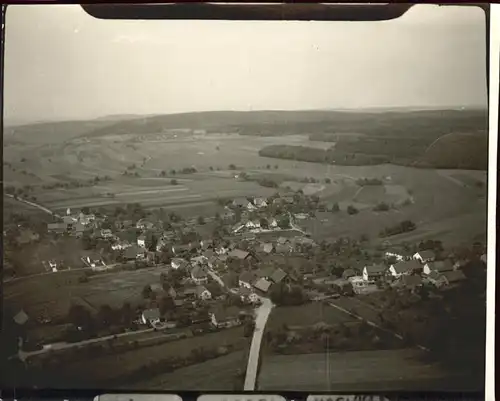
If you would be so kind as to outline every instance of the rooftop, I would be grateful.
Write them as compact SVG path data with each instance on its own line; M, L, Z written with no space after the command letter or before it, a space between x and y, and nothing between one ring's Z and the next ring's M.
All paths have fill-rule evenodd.
M419 262L415 260L411 260L409 261L401 261L393 265L394 270L399 274L406 273L413 271L420 268L421 266Z

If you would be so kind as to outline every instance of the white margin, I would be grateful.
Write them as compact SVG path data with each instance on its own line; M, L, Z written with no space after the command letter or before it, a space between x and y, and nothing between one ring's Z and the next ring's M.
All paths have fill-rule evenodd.
M487 243L487 281L486 304L487 313L486 332L485 401L495 400L495 376L494 372L495 362L495 315L496 245L496 207L497 167L498 129L498 122L500 61L500 4L490 4L490 48L488 49L490 57L489 86L489 156L488 179L488 220Z

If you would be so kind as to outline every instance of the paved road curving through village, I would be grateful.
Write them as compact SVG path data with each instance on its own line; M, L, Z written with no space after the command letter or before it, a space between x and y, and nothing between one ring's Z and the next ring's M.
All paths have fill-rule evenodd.
M261 298L262 303L256 311L255 327L249 354L244 385L244 391L252 391L255 389L258 373L260 352L262 339L267 321L274 305L268 298Z

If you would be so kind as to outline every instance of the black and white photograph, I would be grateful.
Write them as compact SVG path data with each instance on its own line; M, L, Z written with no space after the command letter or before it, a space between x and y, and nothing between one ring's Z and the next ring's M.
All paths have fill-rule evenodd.
M0 388L95 389L142 391L258 391L273 394L283 392L485 391L488 190L488 150L487 25L482 7L416 4L400 17L382 21L111 20L94 18L79 4L67 5L9 5L5 17L3 88L3 314Z

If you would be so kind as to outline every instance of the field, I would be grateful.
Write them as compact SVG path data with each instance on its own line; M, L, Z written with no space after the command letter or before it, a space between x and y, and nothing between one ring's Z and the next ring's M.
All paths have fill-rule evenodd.
M88 307L98 309L100 305L106 304L112 307L121 307L124 302L139 303L143 301L141 292L145 285L159 282L159 278L162 268L155 268L136 271L127 271L97 275L92 277L86 284L77 281L83 275L82 271L71 271L32 277L20 280L4 283L4 299L6 304L14 310L24 309L28 315L34 318L41 316L49 317L53 320L64 318L67 313L72 302L81 303Z
M242 386L235 377L238 371L245 372L247 360L247 352L238 351L212 360L187 367L179 369L171 373L155 376L147 380L135 383L133 387L138 389L159 390L177 390L181 389L185 391L226 391L241 390Z
M337 324L356 321L354 318L336 309L318 302L319 303L311 303L299 306L287 307L278 307L273 309L269 318L266 328L268 330L278 329L282 328L285 324L290 327L299 326L312 326L318 323L333 324Z
M183 359L191 356L194 349L203 348L207 350L222 347L232 347L237 350L245 350L249 340L243 336L243 328L239 328L227 329L222 331L141 348L124 352L100 355L98 366L93 357L76 358L66 365L64 375L65 383L56 376L50 377L50 383L44 383L57 388L68 388L73 385L82 388L96 388L96 386L110 387L110 383L114 383L113 388L128 389L132 388L136 389L143 388L139 383L135 383L125 379L131 375L136 375L146 366L161 359L179 358ZM208 366L202 364L200 369L205 372L217 365L218 358L209 362ZM218 366L223 366L227 363L233 368L238 357L238 352L235 359L227 361L219 361ZM141 376L141 381L154 379L154 374ZM185 367L171 374L186 375ZM177 382L177 389L184 389L186 384L182 382ZM159 375L159 380L164 380L165 376ZM198 365L193 365L190 369L196 369Z
M262 365L258 380L258 390L263 391L332 391L336 392L363 391L419 391L423 389L438 391L464 391L479 390L477 383L470 383L465 373L463 377L450 377L437 366L423 362L422 357L422 352L414 349L401 349L399 350L367 351L324 354L284 355L267 357Z

